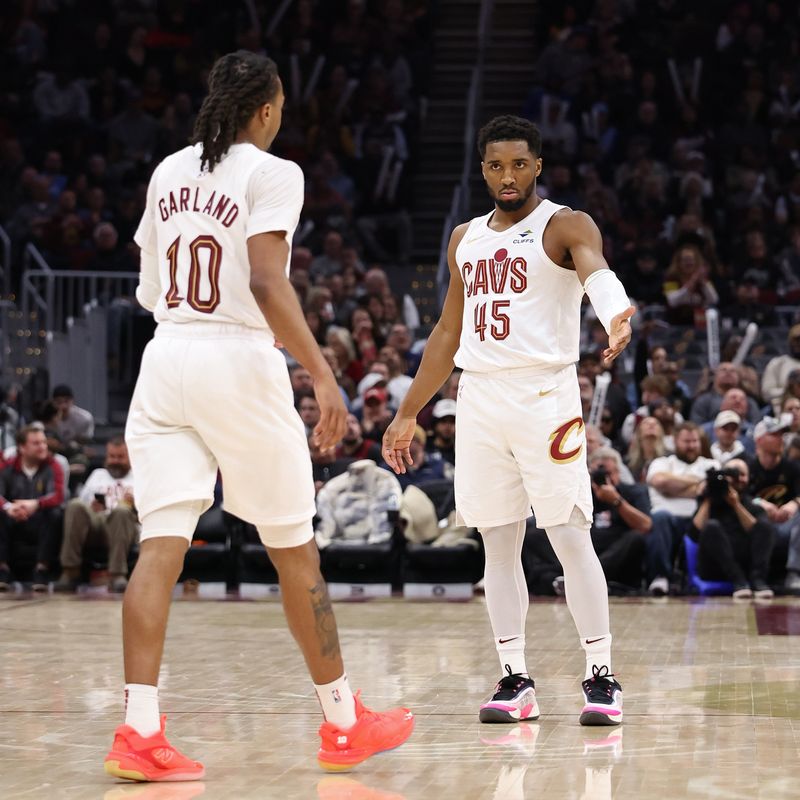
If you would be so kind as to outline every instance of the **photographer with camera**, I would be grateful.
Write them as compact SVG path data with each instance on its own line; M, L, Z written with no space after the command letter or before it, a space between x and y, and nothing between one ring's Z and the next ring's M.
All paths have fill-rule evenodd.
M705 580L724 580L733 584L733 598L747 598L768 599L774 597L774 591L765 583L775 534L773 527L758 511L757 507L746 493L750 477L747 463L740 459L732 459L724 469L711 468L707 471L706 484L698 509L693 518L689 535L699 543L698 574Z
M650 502L647 488L641 484L620 482L621 456L611 448L603 447L594 451L589 458L589 466L592 483L594 519L590 532L593 546L597 553L608 582L620 584L638 590L641 586L646 545L644 535L651 531Z

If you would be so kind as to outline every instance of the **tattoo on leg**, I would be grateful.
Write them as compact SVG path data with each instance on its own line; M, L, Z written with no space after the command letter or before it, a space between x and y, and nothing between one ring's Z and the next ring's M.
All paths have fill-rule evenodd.
M321 579L315 586L310 589L312 605L315 619L315 628L320 645L321 655L326 658L336 658L339 654L339 644L337 628L326 583Z

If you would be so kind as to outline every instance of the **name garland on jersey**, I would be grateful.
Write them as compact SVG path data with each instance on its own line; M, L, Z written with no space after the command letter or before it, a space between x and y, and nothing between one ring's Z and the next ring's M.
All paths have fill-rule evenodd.
M224 227L229 228L239 214L239 208L236 203L232 203L231 198L221 192L218 199L214 190L207 198L200 196L200 188L196 187L193 191L187 187L182 187L176 192L170 191L167 197L161 197L158 201L158 207L161 219L165 222L174 214L191 211L206 214L220 221Z

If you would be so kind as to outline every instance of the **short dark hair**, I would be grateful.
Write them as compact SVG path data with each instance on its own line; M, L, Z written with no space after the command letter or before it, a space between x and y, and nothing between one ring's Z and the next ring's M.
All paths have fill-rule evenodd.
M209 93L203 102L195 123L192 143L202 144L201 169L205 167L212 172L233 143L239 130L244 128L259 107L275 100L278 94L280 83L275 62L264 56L245 50L239 50L221 57L215 63L209 75Z
M106 444L117 447L127 445L124 436L120 435L115 435L108 440Z
M528 120L517 116L509 115L502 115L493 118L478 131L478 150L483 161L487 145L492 142L507 141L525 141L531 153L538 158L541 154L541 147L542 143L541 134L537 126Z
M74 398L74 394L72 390L69 386L64 384L59 385L55 386L52 392L52 397L55 398L65 397L68 398Z

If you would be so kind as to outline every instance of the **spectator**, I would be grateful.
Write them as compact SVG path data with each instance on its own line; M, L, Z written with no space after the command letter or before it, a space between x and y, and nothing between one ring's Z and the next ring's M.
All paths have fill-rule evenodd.
M0 570L0 591L7 591L12 580L11 561L20 544L24 543L34 545L36 554L33 575L33 591L46 591L51 567L57 558L58 539L65 493L65 482L62 468L49 453L45 432L39 428L29 426L21 428L17 435L18 454L14 460L0 471Z
M94 434L94 418L90 412L75 405L73 392L69 386L63 384L55 386L52 393L52 400L58 411L58 416L56 422L56 429L60 438L67 446L71 447L85 443L91 440Z
M308 393L313 391L313 379L309 371L298 362L289 367L289 373L292 390L296 396L302 392Z
M443 459L430 459L426 450L427 436L423 428L417 424L409 449L412 459L412 464L407 465L405 473L396 476L403 490L412 485L416 486L432 480L452 480L454 472L451 465Z
M342 235L337 231L328 231L325 235L323 242L323 252L312 260L310 267L310 274L316 282L342 271L342 254L344 243Z
M646 486L639 484L624 484L620 479L621 456L612 448L599 448L589 459L594 505L594 518L591 530L592 543L600 559L607 581L622 584L627 587L638 590L641 584L645 551L645 535L651 530L650 503Z
M343 439L336 449L336 459L347 458L355 460L369 459L378 464L382 463L381 449L379 442L364 437L360 422L354 414L348 414L347 419L347 426Z
M761 386L765 400L771 403L776 414L780 412L780 400L783 394L790 374L795 371L800 370L800 323L789 328L788 343L789 353L775 357L769 361L764 371Z
M376 384L364 392L363 399L363 405L361 423L364 434L368 437L377 441L381 439L393 416L393 412L388 406L388 394L387 389Z
M379 357L388 366L389 378L387 386L390 396L392 407L398 408L413 380L407 373L408 366L406 361L395 348L386 344L379 352Z
M658 419L652 416L646 416L639 424L635 431L633 439L628 449L626 460L635 481L642 481L646 479L647 470L653 461L666 455L667 451L664 441L664 430Z
M706 473L709 468L718 466L715 461L701 456L701 444L700 429L694 423L683 423L676 428L675 439L675 454L655 459L647 471L647 483L649 487L652 513L652 529L647 539L647 568L650 593L656 596L665 596L669 591L669 581L672 576L674 560L684 535L688 533L692 519L697 509L697 498L706 479Z
M740 380L739 374L735 365L729 362L721 362L715 371L713 384L711 389L698 395L693 402L690 417L691 421L697 424L707 423L713 420L722 408L723 397L731 388L738 388ZM745 413L739 415L754 422L760 418L760 413L756 402L751 398L745 397L747 404L747 409Z
M774 536L773 526L759 515L759 510L747 493L749 474L747 463L739 459L729 460L725 473L735 473L735 475L719 474L708 484L693 519L690 534L699 543L698 574L702 579L713 581L723 580L733 584L733 597L768 599L775 595L766 581Z
M432 434L428 439L426 449L431 458L439 458L454 466L455 462L455 446L456 412L457 405L455 400L442 399L433 406L432 419L433 428Z
M790 426L784 435L784 444L787 448L792 440L800 434L800 398L793 396L787 396L782 403L780 420Z
M64 535L60 555L62 574L54 588L58 591L74 591L78 585L82 568L85 548L100 546L108 553L109 587L112 592L122 593L127 586L129 552L138 539L139 525L134 499L134 482L127 447L122 437L114 437L107 443L104 467L96 469L90 474L78 497L68 503L64 518Z
M793 593L800 593L800 499L800 466L783 457L783 434L787 428L786 423L771 417L766 417L757 424L754 432L756 455L750 466L750 491L755 497L754 501L765 514L775 529L776 554L782 559L786 552L786 589Z
M772 305L761 301L760 292L757 281L752 277L748 277L736 282L734 291L735 301L727 305L721 312L722 320L730 320L730 324L740 327L744 327L750 322L755 322L761 327L775 325L777 320L776 312Z
M668 402L671 391L669 380L663 375L651 375L644 378L641 382L641 389L642 405L634 412L628 414L623 423L621 431L622 440L627 444L631 443L636 428L641 420L653 413L654 404L658 401ZM677 425L684 421L680 414L675 414Z
M745 453L746 449L740 438L741 428L741 417L733 410L722 410L717 416L713 424L715 438L711 445L711 457L724 467L730 460L739 459Z
M305 427L306 437L312 434L315 427L320 422L321 413L319 405L313 393L306 390L299 392L296 396L296 407L300 417Z
M706 307L716 306L719 301L719 296L710 279L710 268L698 245L686 244L676 250L671 263L666 272L663 291L670 311L668 316L673 323L694 324L694 313Z

